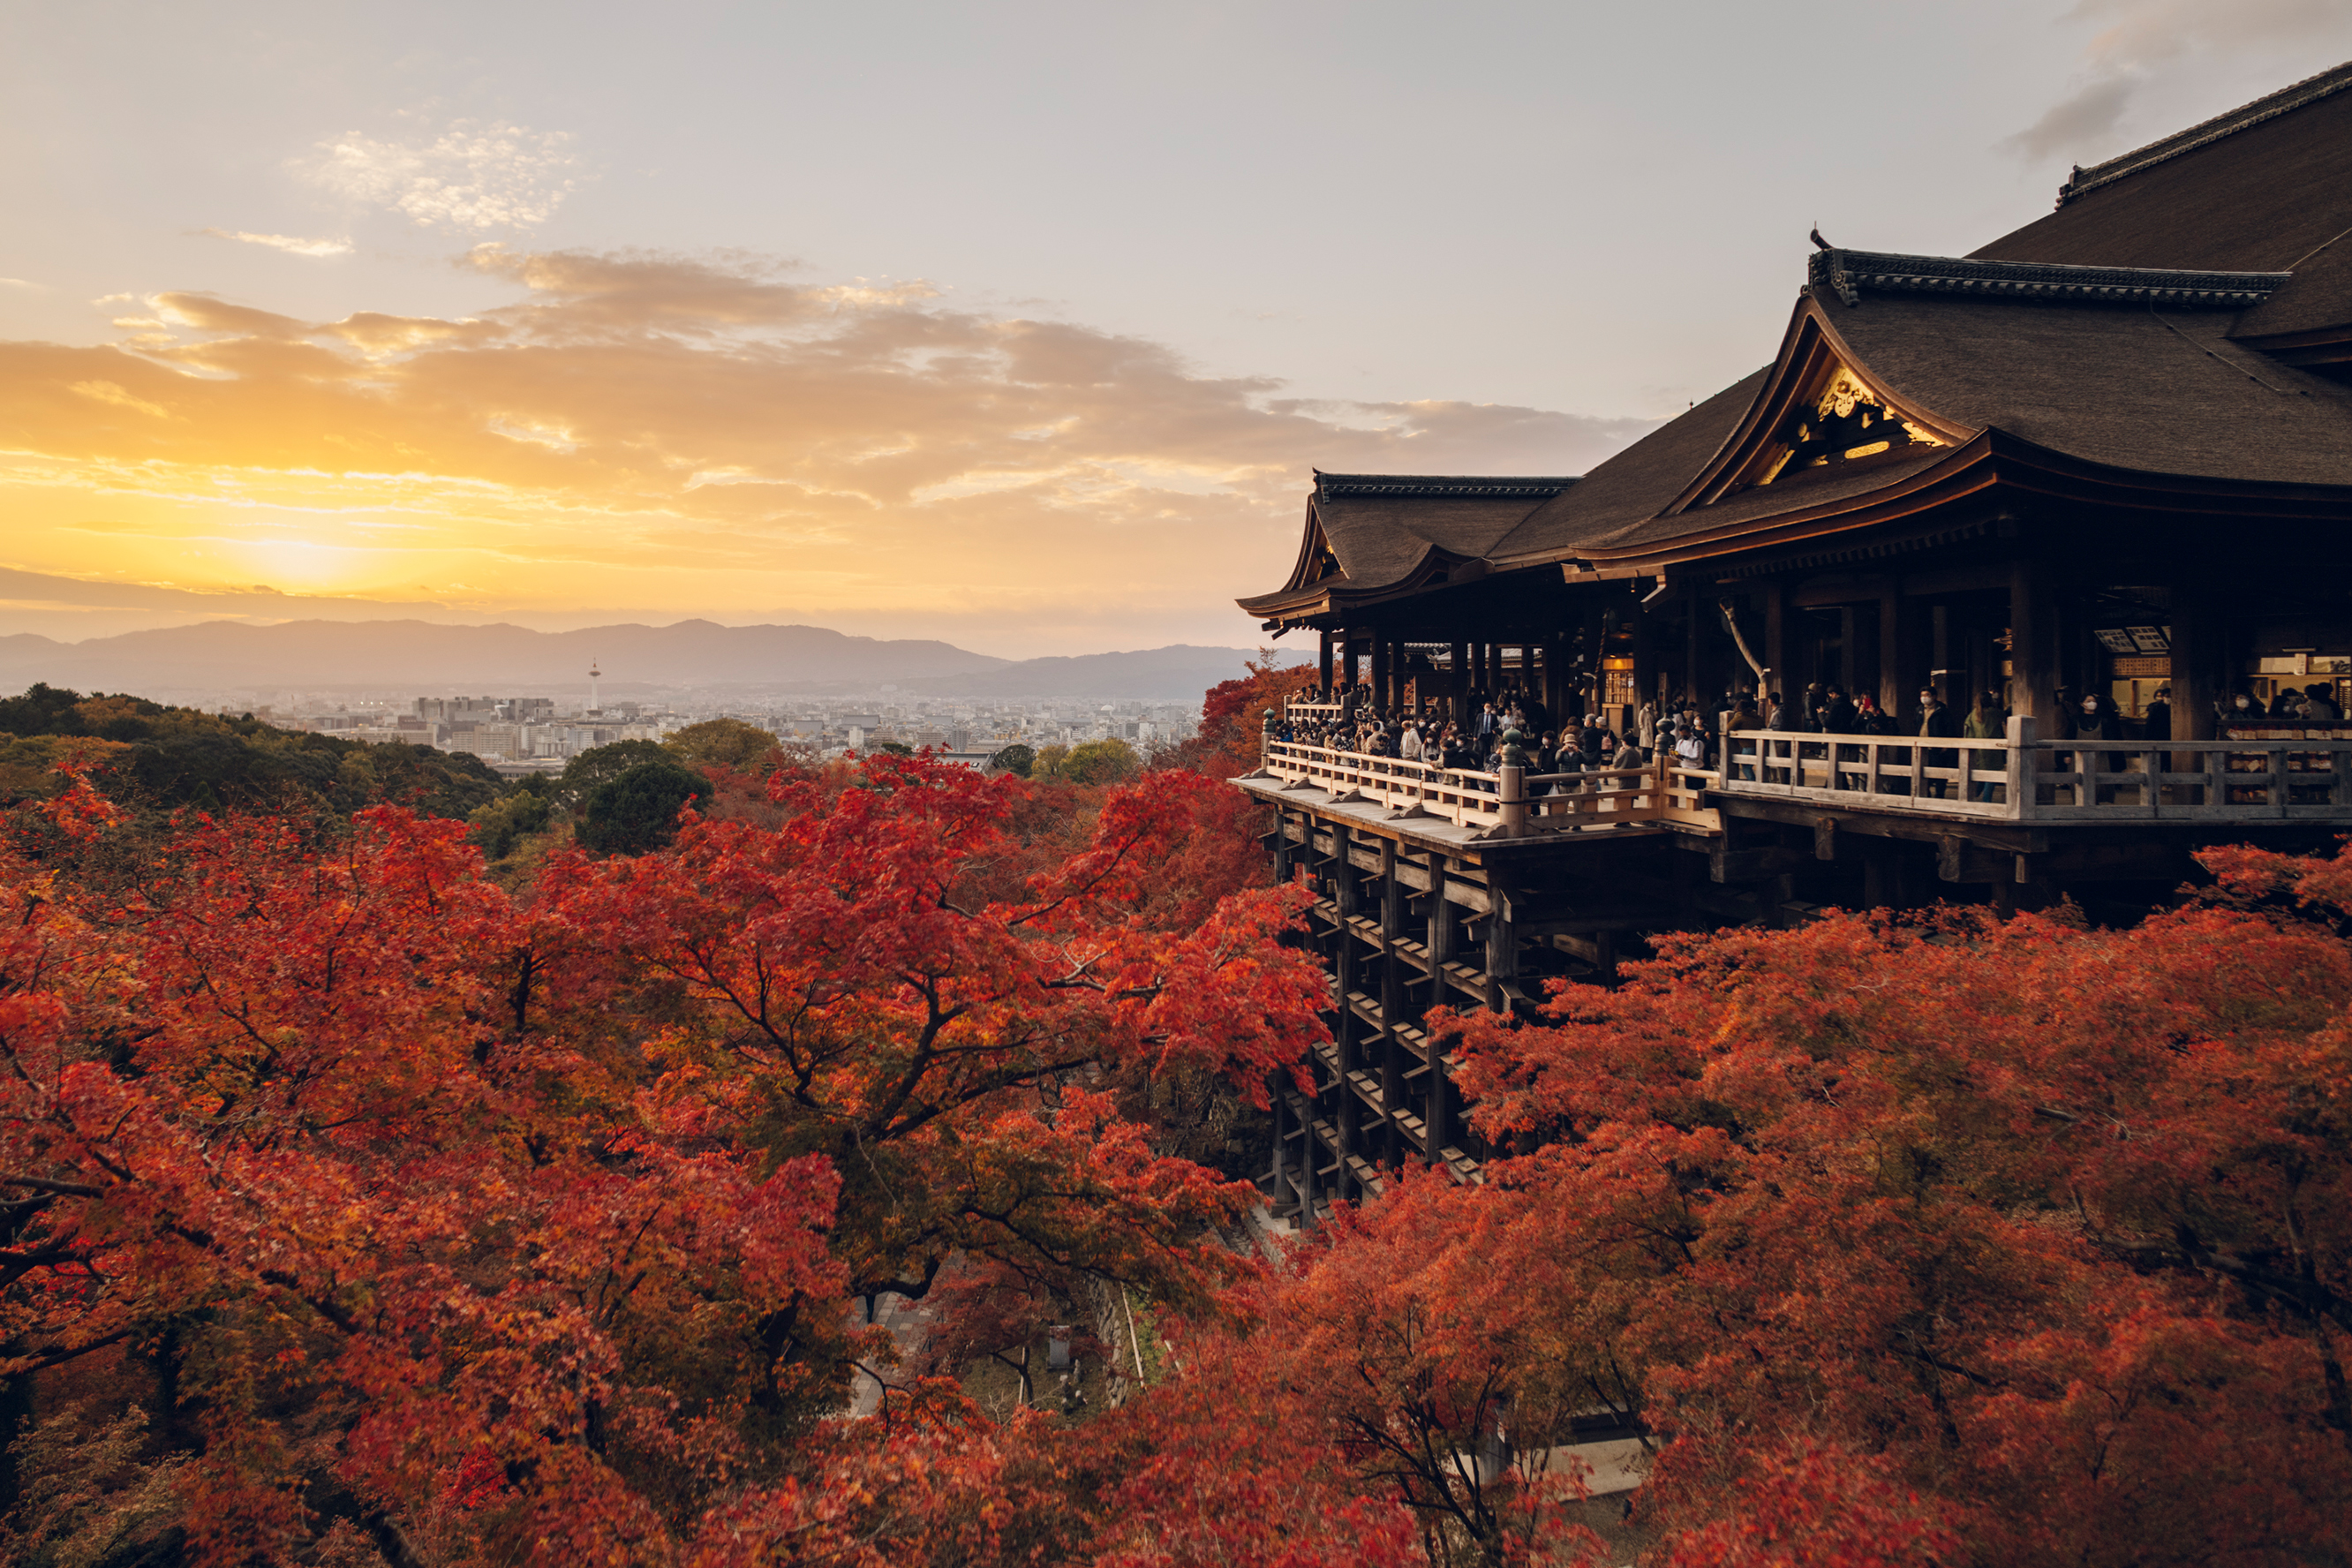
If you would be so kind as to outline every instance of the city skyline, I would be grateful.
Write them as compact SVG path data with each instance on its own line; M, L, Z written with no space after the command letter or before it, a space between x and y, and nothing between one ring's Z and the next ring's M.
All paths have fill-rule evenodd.
M937 637L1004 658L1251 638L1231 596L1280 573L1311 470L1578 473L1769 357L1801 276L1808 223L1843 244L1956 254L2036 216L2065 172L2352 55L2352 16L2304 0L2212 8L2164 0L1874 16L1835 41L1766 8L1709 8L1695 50L1688 17L1505 5L1434 23L1401 7L1197 8L1145 21L1027 5L982 25L954 13L681 10L650 36L625 8L580 13L575 26L429 5L400 19L246 5L233 24L143 5L11 14L10 134L34 153L0 176L24 222L0 269L0 404L7 412L0 630L71 638L193 620L418 616L559 628L615 621L813 624L867 637ZM1927 51L1944 73L1935 95L1890 66Z

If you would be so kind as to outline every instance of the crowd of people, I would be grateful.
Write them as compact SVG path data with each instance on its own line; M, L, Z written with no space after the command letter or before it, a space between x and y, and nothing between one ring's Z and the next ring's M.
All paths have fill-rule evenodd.
M1871 692L1847 693L1838 683L1811 683L1791 700L1773 690L1759 704L1751 692L1734 687L1710 705L1685 696L1642 704L1613 728L1602 708L1555 719L1537 696L1514 686L1470 694L1462 721L1444 716L1433 700L1419 707L1381 707L1369 686L1340 683L1334 689L1303 690L1276 720L1276 739L1369 756L1391 757L1465 772L1491 772L1515 738L1530 777L1549 780L1538 791L1580 787L1569 775L1648 768L1666 755L1678 765L1705 770L1720 758L1721 730L1807 734L1999 740L2006 734L2010 713L2000 691L1986 690L1963 706L1948 703L1933 685L1918 690L1916 710L1897 716L1884 710ZM2128 719L2107 694L2061 688L2041 731L2045 740L2172 740L2171 690L2160 688L2139 716ZM2225 733L2232 725L2336 723L2343 718L2331 684L2316 683L2299 689L2284 685L2268 701L2242 688L2216 704L2216 721ZM1930 752L1929 766L1951 766L1953 756ZM1735 763L1747 777L1752 766Z
M1538 697L1508 685L1496 693L1473 692L1465 703L1466 720L1447 719L1432 702L1423 708L1381 708L1368 687L1342 684L1331 690L1310 689L1295 698L1293 703L1339 709L1337 714L1291 709L1276 717L1276 739L1364 755L1394 757L1453 770L1489 773L1516 738L1530 777L1551 780L1550 788L1577 787L1558 776L1648 768L1665 752L1687 767L1705 768L1712 752L1711 727L1694 700L1643 704L1627 721L1612 726L1599 709L1557 721Z

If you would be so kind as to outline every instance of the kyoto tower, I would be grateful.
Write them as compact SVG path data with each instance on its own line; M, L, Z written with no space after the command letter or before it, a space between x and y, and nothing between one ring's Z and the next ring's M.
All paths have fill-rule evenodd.
M601 672L596 660L592 658L590 675L591 682L591 706L588 712L593 715L601 715L602 710L599 682Z

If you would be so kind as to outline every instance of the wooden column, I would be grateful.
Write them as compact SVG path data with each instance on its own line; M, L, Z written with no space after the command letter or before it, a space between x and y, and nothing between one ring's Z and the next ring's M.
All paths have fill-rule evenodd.
M2170 684L2172 690L2171 737L2182 740L2211 740L2217 735L2216 707L2229 689L2226 639L2211 597L2201 585L2182 584L2172 590ZM2192 771L2189 752L2174 759L2174 771Z
M1757 591L1762 616L1762 647L1757 651L1767 668L1762 682L1766 689L1759 693L1759 714L1769 716L1770 692L1778 690L1793 702L1796 695L1790 690L1785 619L1785 590L1780 584L1774 582L1762 584Z
M1892 585L1881 594L1878 602L1878 667L1877 700L1881 710L1892 717L1903 714L1907 706L1916 705L1916 688L1906 660L1906 605L1903 596Z
M1277 885L1287 884L1289 862L1287 834L1287 817L1286 810L1278 805L1274 808L1275 838L1273 853L1274 879Z
M1313 1229L1317 1223L1315 1209L1318 1195L1321 1147L1315 1127L1320 1094L1305 1098L1298 1109L1302 1125L1302 1152L1299 1185L1299 1222L1302 1229ZM1319 1084L1321 1068L1309 1058L1309 1076Z
M1433 852L1430 858L1430 897L1426 937L1433 1004L1445 1000L1446 983L1441 970L1454 956L1454 917L1445 895L1449 858ZM1426 1156L1434 1164L1446 1141L1447 1092L1443 1065L1433 1050L1424 1077L1423 1110Z
M1509 917L1507 902L1500 889L1494 885L1490 872L1489 892L1490 908L1486 921L1486 970L1487 980L1487 1004L1490 1011L1500 1013L1510 1009L1505 984L1517 979L1518 971L1517 940L1514 925Z
M1269 1207L1274 1214L1281 1215L1293 1199L1286 1169L1284 1127L1287 1100L1285 1074L1269 1075L1269 1109L1272 1131L1272 1162Z
M1580 715L1588 710L1598 710L1602 704L1605 689L1602 664L1607 647L1604 608L1596 596L1585 607L1582 619L1587 662L1574 676L1580 696L1589 687L1589 698L1583 698L1575 705Z
M1381 916L1382 1033L1378 1062L1383 1118L1392 1118L1398 1105L1400 1042L1396 1032L1408 1004L1396 943L1402 935L1407 906L1404 889L1397 875L1398 847L1393 840L1382 839L1381 858L1383 879ZM1375 1157L1392 1164L1398 1160L1397 1131L1392 1121L1384 1121L1382 1147Z
M1449 661L1449 719L1458 724L1467 721L1466 702L1470 685L1470 644L1456 642L1451 645Z
M2027 558L2012 562L2010 584L2011 678L2010 709L2013 715L2041 719L2050 716L2055 682L2049 651L2052 615L2046 575L2038 563ZM2176 687L2176 712L2179 694Z
M1332 689L1334 653L1332 634L1328 628L1319 633L1318 663L1319 689L1328 694Z
M1333 1121L1341 1169L1332 1185L1334 1196L1344 1198L1348 1191L1347 1154L1351 1150L1351 1091L1346 1079L1356 1058L1357 1039L1363 1026L1349 1002L1359 987L1358 940L1349 922L1358 910L1360 884L1350 858L1351 833L1346 824L1334 821L1331 826L1336 878L1334 902L1337 910L1337 951L1334 969L1338 993L1334 1038L1339 1071Z
M1657 699L1658 670L1653 634L1654 623L1650 609L1637 605L1633 612L1634 694L1636 712L1642 704L1654 702Z

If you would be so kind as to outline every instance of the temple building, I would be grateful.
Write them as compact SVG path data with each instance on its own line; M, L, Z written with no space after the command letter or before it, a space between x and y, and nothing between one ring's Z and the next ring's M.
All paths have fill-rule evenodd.
M1416 1020L1434 1005L1526 1007L1549 974L1609 979L1620 947L1654 931L1800 921L1822 905L1906 908L1945 900L2010 909L2072 898L2094 916L2146 907L2193 873L2192 850L2221 842L2324 847L2352 821L2352 64L2094 167L2074 169L2052 213L1961 258L1816 248L1771 362L1580 478L1318 475L1288 580L1238 602L1272 633L1319 637L1322 683L1381 711L1471 715L1482 696L1513 689L1555 721L1599 708L1614 729L1645 704L1692 699L1710 717L1747 694L1802 712L1811 687L1869 695L1889 718L1882 734L1730 728L1705 763L1566 782L1521 767L1455 770L1295 739L1339 705L1300 703L1243 787L1270 805L1268 844L1286 875L1311 875L1336 996L1319 1095L1287 1097L1271 1173L1279 1206L1377 1190L1384 1166L1431 1160L1474 1180L1481 1156ZM1923 689L1960 712L1991 693L1998 731L1920 744ZM2079 705L2105 698L2099 739L2077 735ZM2297 715L2279 709L2289 689L2318 700Z

